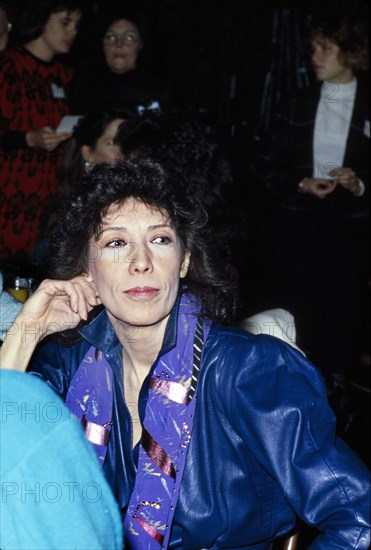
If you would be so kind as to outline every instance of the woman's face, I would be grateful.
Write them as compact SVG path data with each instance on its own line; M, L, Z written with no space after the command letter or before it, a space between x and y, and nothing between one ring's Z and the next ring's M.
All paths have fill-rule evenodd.
M124 119L118 118L108 124L103 134L98 139L94 147L83 145L81 149L81 152L84 159L89 161L93 164L104 163L112 163L120 160L121 154L121 150L119 146L114 143L114 138L115 138L119 127L123 120Z
M124 19L120 19L113 22L108 28L103 38L103 48L106 62L112 72L118 74L123 74L136 68L138 54L142 46L140 35L137 26L131 21Z
M341 51L338 45L323 36L318 36L311 42L312 48L311 59L316 76L318 81L330 81L337 84L341 84L349 82L353 79L353 74L352 70L341 62Z
M100 297L114 326L119 322L122 327L127 325L141 327L155 326L164 328L168 317L177 297L180 279L187 274L189 255L184 253L182 245L174 229L169 223L168 219L157 209L145 205L140 201L130 198L120 205L112 205L103 219L102 233L97 241L91 239L89 247L89 274L93 279Z
M81 16L81 12L79 11L70 12L66 11L62 11L51 14L45 26L42 34L39 39L45 52L45 57L52 59L55 55L68 53L76 37Z

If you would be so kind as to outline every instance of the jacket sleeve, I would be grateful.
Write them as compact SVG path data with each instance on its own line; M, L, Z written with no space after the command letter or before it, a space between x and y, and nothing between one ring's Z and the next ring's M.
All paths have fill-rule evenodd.
M370 478L368 469L358 457L336 434L335 417L328 404L325 388L321 377L316 368L304 357L290 346L268 337L267 344L262 347L263 351L250 358L255 364L253 370L253 384L250 376L244 376L241 372L237 377L237 399L248 404L243 413L233 420L241 436L262 466L278 483L286 500L298 516L309 525L317 527L321 532L309 547L314 550L344 550L348 549L367 550L370 544Z
M13 62L5 56L1 59L0 82L0 146L5 150L7 150L27 147L25 136L26 132L16 130L8 128L14 118L15 111L18 107L17 97L21 93L19 89L19 75Z
M71 378L76 370L79 363L74 359L73 352L73 348L63 347L59 346L51 341L44 341L36 349L32 357L29 365L26 371L42 379L64 400L66 396Z

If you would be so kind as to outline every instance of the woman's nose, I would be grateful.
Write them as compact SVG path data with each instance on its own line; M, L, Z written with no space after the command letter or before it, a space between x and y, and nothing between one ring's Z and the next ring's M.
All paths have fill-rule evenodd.
M116 39L115 44L116 47L120 47L120 48L125 46L125 36L123 35L117 35Z
M78 32L78 28L76 24L71 24L68 29L69 34L75 38Z
M152 263L150 254L148 250L145 246L139 247L135 244L133 252L130 259L130 270L133 272L148 272L152 271Z
M316 48L317 49L313 49L311 56L311 59L313 63L318 62L320 58L320 50Z

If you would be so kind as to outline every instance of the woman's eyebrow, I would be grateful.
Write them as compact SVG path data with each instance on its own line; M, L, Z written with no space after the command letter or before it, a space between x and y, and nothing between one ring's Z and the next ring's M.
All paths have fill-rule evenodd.
M160 224L149 226L148 227L149 230L152 230L164 228L172 228L172 225L168 223L162 223L164 224Z
M114 227L116 226L112 227L106 227L104 230L103 228L101 233L104 233L110 231L127 231L127 227L121 226Z
M103 229L102 232L103 233L110 231L124 231L122 232L128 231L128 228L124 226L115 226L111 227L111 226ZM155 224L157 225L152 225L147 227L147 230L154 230L164 228L172 228L172 224Z

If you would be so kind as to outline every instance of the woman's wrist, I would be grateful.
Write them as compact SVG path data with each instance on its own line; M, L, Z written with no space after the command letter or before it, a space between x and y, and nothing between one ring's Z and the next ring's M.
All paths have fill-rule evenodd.
M34 138L34 133L33 131L29 131L25 133L25 139L27 146L31 148L35 147Z
M26 371L29 361L38 342L38 338L34 330L30 330L30 328L23 323L19 323L15 322L6 334L5 339L0 349L0 368L9 370Z

